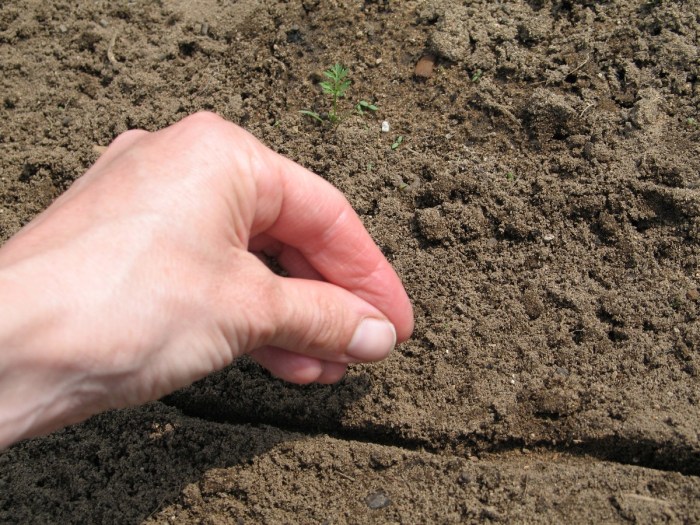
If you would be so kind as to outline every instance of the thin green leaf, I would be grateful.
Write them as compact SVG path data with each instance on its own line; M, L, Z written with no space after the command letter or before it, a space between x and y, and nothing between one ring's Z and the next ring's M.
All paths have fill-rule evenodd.
M365 100L360 100L356 106L356 110L359 114L363 114L367 111L377 111L378 107L375 105Z
M312 118L322 123L323 123L323 119L318 113L308 110L301 110L300 112L301 114Z

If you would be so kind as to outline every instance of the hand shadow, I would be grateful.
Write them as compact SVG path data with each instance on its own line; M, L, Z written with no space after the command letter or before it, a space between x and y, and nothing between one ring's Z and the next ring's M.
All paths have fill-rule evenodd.
M276 379L251 359L245 357L240 359L231 366L163 399L166 404L178 408L188 415L221 422L267 424L293 431L332 433L345 426L343 421L347 408L370 393L372 378L363 371L352 371L335 385L295 385Z
M249 463L282 443L304 438L300 434L265 425L265 421L284 424L299 420L299 415L320 416L313 427L339 420L343 407L367 391L367 376L349 378L337 385L297 387L268 378L260 371L252 371L253 378L245 378L247 368L257 366L251 362L234 364L232 369L223 371L167 398L166 403L157 402L136 408L108 412L45 437L23 441L0 453L0 523L139 523L177 499L185 486L202 480L206 471ZM181 405L191 414L202 413L196 417L185 416L174 405ZM302 406L314 407L303 413ZM270 404L275 395L278 405Z

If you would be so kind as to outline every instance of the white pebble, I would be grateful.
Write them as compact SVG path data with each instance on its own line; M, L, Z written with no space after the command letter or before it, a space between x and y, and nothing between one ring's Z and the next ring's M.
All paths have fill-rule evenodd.
M388 121L383 121L381 125L381 130L382 132L387 133L390 131L390 125Z
M554 234L548 233L543 236L543 240L547 243L552 242L555 238Z

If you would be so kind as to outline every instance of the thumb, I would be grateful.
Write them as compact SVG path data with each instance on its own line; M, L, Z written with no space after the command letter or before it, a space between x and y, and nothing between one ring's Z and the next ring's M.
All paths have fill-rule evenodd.
M274 302L268 303L273 312L274 328L262 343L267 346L272 346L325 361L343 363L378 361L388 356L396 344L396 330L381 312L357 296L342 288L332 284L318 281L275 276L278 294Z

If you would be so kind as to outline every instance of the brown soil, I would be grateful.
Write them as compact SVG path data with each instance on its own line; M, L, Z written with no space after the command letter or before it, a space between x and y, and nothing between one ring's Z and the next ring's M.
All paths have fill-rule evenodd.
M474 521L700 523L700 119L700 3L656 0L368 1L271 0L139 2L14 0L0 5L0 238L7 239L80 175L118 133L130 128L158 129L200 109L213 110L249 129L265 143L324 176L346 194L403 279L416 309L416 335L382 364L354 367L339 385L296 387L277 381L247 359L149 407L105 414L45 438L23 442L0 454L0 523L453 523ZM321 71L336 61L349 66L353 82L344 110L363 98L380 106L377 115L350 115L334 130L298 114L301 109L328 110L318 86ZM382 119L391 123L390 133L379 131Z

